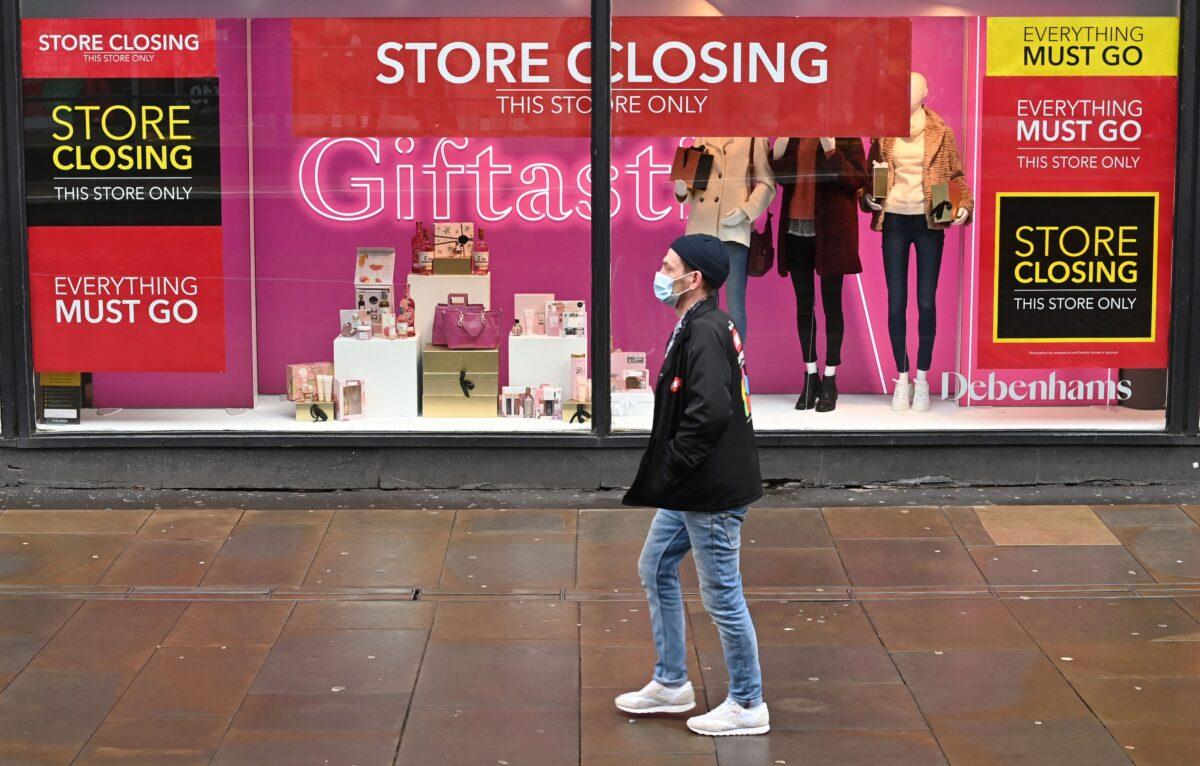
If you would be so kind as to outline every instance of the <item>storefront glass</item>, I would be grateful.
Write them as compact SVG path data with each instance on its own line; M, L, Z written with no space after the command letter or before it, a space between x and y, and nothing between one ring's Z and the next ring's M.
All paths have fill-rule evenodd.
M257 4L225 0L207 10L221 18L162 18L138 0L89 4L25 0L22 23L30 324L38 431L201 431L590 433L595 399L610 395L614 432L646 431L674 313L653 297L652 277L673 240L686 232L718 235L732 256L733 271L720 292L747 361L745 407L760 432L1021 430L1163 431L1174 223L1179 9L1171 0L983 2L961 7L916 2L812 3L614 3L613 18L609 250L592 250L593 167L588 3L458 4L447 10L355 0L334 16L266 17ZM591 275L608 269L611 337L595 337ZM609 357L611 380L591 385L595 355Z
M504 18L480 2L463 17L112 19L26 17L23 26L33 357L51 406L39 409L44 430L203 430L587 432L592 428L588 351L591 268L589 116L577 103L587 90L588 7L546 7L542 17ZM577 83L560 99L569 112L551 121L532 103L543 73L571 70ZM90 375L90 399L79 412L81 371Z
M687 232L714 235L725 243L732 269L720 296L744 347L754 424L758 431L1005 430L1163 430L1165 410L1176 145L1178 7L1172 3L1106 3L1099 17L1094 3L1051 2L1024 9L1009 3L974 3L965 11L925 3L856 4L853 17L825 17L832 9L763 1L698 15L691 3L656 3L650 17L639 3L617 2L613 30L617 56L612 150L623 196L612 230L614 430L648 429L657 371L677 316L655 300L650 280L673 239ZM772 263L750 240L760 238L774 250Z

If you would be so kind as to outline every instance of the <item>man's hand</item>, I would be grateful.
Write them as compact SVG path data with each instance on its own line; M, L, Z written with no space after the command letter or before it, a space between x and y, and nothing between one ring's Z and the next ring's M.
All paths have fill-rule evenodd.
M969 211L965 208L960 208L955 218L952 222L952 225L960 225L964 224L968 217Z

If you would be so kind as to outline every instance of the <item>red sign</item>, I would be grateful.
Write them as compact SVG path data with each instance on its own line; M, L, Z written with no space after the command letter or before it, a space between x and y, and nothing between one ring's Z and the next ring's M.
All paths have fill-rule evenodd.
M178 78L211 76L216 74L215 19L24 19L22 23L22 69L24 78L101 78L105 77Z
M402 19L297 19L292 21L293 128L297 135L318 136L582 136L590 133L590 21L585 18L410 18ZM613 134L623 136L688 135L897 135L907 130L911 32L909 20L893 18L621 17L612 21Z
M217 226L142 227L30 227L29 234L31 309L35 371L223 371L225 361L224 312L221 229Z
M1088 367L1159 368L1166 367L1169 322L1176 122L1176 78L1092 76L985 76L982 99L982 173L976 218L980 237L979 366L992 369Z

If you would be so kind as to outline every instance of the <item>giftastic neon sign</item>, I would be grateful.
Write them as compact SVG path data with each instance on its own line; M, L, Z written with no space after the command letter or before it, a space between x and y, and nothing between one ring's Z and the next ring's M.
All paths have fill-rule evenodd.
M420 143L410 138L390 139L341 137L315 139L304 152L297 168L297 186L306 207L314 214L338 223L352 223L392 215L397 220L411 220L431 209L434 220L471 220L493 222L516 217L528 222L590 220L592 213L592 169L586 158L569 164L560 157L521 158L521 165L507 159L501 144L464 138L443 138ZM625 208L646 222L660 221L672 215L683 220L683 207L675 201L669 176L674 143L659 141L638 145L610 166L612 217Z

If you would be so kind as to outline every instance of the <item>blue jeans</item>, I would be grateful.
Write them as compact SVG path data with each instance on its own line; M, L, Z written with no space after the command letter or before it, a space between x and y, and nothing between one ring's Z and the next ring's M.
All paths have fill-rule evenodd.
M744 507L716 513L657 510L639 559L639 577L649 600L649 612L657 658L653 679L664 685L676 687L687 681L685 629L686 613L678 573L679 563L691 548L698 575L703 605L717 626L730 679L728 698L744 707L754 707L762 702L762 684L755 630L744 597L739 566L740 527L749 508Z
M723 241L730 258L730 270L725 284L727 308L735 323L743 340L747 337L746 295L747 285L748 246L733 241Z
M936 298L945 234L943 229L929 229L925 215L906 215L886 213L883 220L882 233L882 253L888 296L888 329L898 373L909 372L909 359L906 346L910 250L914 247L916 251L918 330L919 341L917 363L917 370L928 371L931 366L934 342L937 327Z

